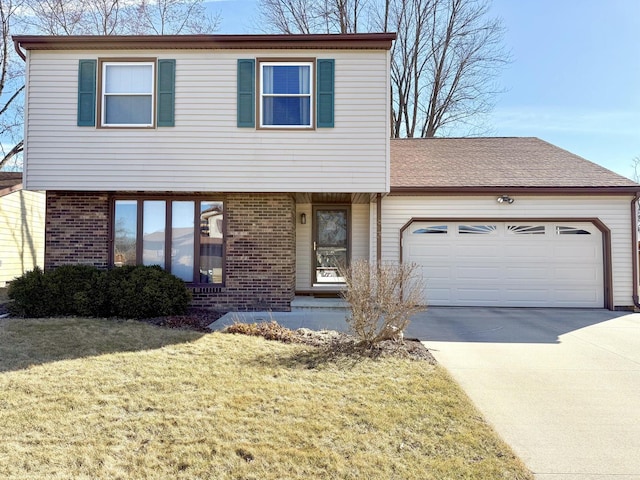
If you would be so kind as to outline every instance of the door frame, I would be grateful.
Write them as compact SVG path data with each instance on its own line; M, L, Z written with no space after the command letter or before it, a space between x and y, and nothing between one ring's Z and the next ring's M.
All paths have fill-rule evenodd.
M311 245L309 247L311 251L311 288L322 286L325 287L344 285L344 282L337 282L333 283L329 282L325 284L318 284L316 281L316 264L317 260L316 253L317 232L316 212L319 210L329 210L333 209L346 211L347 223L347 265L349 265L351 261L352 245L351 204L339 203L314 203L312 206L312 213L311 217L312 227Z

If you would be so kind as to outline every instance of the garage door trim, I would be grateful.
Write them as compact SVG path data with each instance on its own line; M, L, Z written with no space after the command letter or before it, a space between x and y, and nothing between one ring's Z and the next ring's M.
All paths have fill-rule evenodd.
M403 243L404 232L415 222L479 222L483 223L494 222L528 222L585 223L591 223L602 233L604 289L604 307L608 309L613 309L613 303L611 241L611 231L600 219L596 218L574 217L413 217L400 228L400 234L399 238L400 246L400 262L404 262Z

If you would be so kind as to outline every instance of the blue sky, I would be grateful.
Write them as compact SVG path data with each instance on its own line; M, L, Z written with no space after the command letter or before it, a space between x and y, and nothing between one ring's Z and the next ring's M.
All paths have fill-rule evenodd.
M492 136L536 136L628 177L633 175L631 164L634 157L640 156L640 0L493 0L491 12L502 19L506 28L505 47L512 52L513 61L503 72L498 81L506 91L497 98L495 109L489 119ZM214 3L213 8L222 14L220 33L261 33L257 27L258 0L222 0Z

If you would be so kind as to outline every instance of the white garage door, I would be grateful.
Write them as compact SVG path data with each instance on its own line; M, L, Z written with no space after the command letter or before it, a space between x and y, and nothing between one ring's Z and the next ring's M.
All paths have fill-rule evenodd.
M426 304L436 306L589 307L600 308L604 306L602 234L592 223L484 222L457 223L445 222L414 222L403 233L403 256L405 261L414 262L421 266L426 285Z

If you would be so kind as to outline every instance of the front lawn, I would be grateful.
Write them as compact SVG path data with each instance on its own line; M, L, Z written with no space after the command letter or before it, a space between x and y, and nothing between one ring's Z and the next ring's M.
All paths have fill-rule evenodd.
M533 478L504 443L500 441L445 372L427 362L394 358L367 358L323 357L315 347L277 343L256 337L165 329L138 322L74 319L0 320L0 478L23 479L167 478L194 479L459 479L529 479Z

